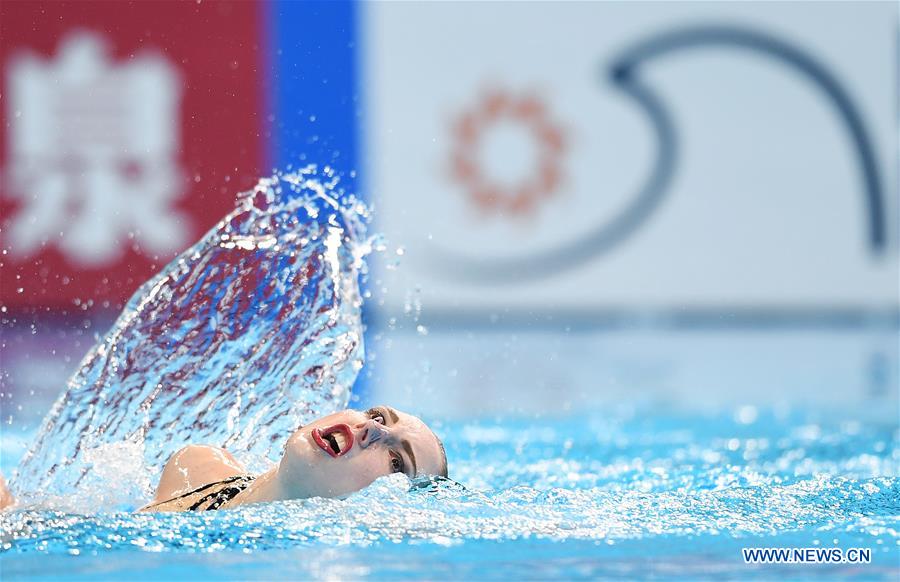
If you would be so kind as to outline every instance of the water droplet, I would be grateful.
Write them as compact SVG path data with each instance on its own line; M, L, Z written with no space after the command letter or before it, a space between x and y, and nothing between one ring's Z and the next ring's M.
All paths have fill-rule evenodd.
M739 408L735 415L735 420L742 424L751 424L756 421L758 414L756 407L748 405Z

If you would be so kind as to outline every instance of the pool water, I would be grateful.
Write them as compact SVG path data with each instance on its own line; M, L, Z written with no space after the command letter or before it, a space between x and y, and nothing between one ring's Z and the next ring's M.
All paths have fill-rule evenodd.
M417 306L398 329L372 322L364 361L361 299L357 275L366 275L362 257L384 245L364 234L368 209L342 196L332 172L307 169L262 180L255 190L239 195L235 211L141 288L67 381L48 380L42 394L26 389L17 366L44 352L85 349L63 332L59 345L38 343L61 334L26 322L4 321L4 359L0 467L24 505L0 516L0 574L4 580L28 577L99 579L343 579L370 578L525 579L857 576L896 579L900 573L900 453L897 414L897 321L853 330L686 331L626 329L600 333L537 329L473 330L426 325ZM422 415L444 440L453 481L409 481L404 475L387 476L345 500L313 499L254 505L215 512L162 515L133 513L148 500L164 459L187 442L222 444L256 471L276 459L285 438L299 425L353 402L375 398ZM744 547L862 548L871 551L871 564L745 565ZM44 415L62 385L66 388L41 425L28 421ZM350 394L361 368L365 390ZM44 379L49 367L38 365L31 375Z
M202 514L145 515L123 511L91 513L23 509L2 515L2 572L4 579L36 575L97 579L228 578L530 578L661 577L665 578L854 576L895 579L900 567L900 436L895 423L842 421L799 411L742 409L730 413L674 415L666 411L623 409L562 417L541 417L464 420L440 426L455 482L413 484L401 474L385 478L346 500L311 499L259 505ZM748 566L742 559L741 547L789 547L871 548L870 564Z

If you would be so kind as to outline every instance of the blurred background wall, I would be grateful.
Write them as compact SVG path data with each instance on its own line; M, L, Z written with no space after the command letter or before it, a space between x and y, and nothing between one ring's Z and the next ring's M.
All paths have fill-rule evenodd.
M436 385L435 410L548 411L647 400L673 407L862 403L896 418L898 269L897 240L898 95L897 6L889 3L499 3L381 3L364 5L365 189L375 204L380 228L398 249L379 263L384 293L373 309L384 328L396 321L406 332L389 339L374 384L398 400Z
M653 406L742 410L799 406L861 407L868 414L897 418L898 359L898 7L892 2L759 3L725 2L479 3L7 2L0 4L3 128L0 144L2 235L0 278L3 449L8 458L22 449L17 437L33 429L80 360L138 286L215 223L261 174L311 163L331 164L376 209L373 230L384 234L385 250L373 256L365 314L369 363L356 388L359 403L385 400L436 418L512 414L567 414L590 407Z

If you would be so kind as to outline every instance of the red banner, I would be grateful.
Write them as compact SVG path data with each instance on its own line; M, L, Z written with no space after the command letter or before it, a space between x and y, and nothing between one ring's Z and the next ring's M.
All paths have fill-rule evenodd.
M37 308L119 308L142 282L191 244L232 208L235 193L252 185L266 167L266 73L268 69L261 7L255 3L111 2L3 2L0 6L4 133L0 139L2 255L0 259L0 303L8 309Z

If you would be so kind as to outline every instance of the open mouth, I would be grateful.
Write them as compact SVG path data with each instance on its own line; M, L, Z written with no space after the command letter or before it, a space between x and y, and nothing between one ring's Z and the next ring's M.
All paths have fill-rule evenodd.
M354 442L353 434L350 427L346 424L338 424L322 429L316 428L311 431L313 439L320 448L333 457L339 457L345 454L352 449Z

